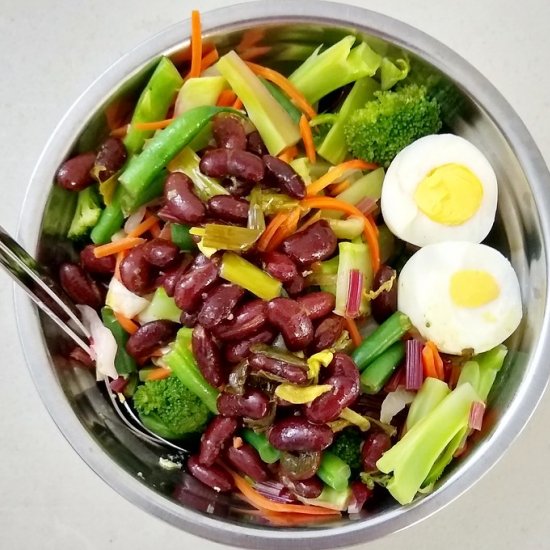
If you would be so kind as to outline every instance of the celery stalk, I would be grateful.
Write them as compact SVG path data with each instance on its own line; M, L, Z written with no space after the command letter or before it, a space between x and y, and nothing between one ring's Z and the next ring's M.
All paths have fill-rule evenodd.
M260 134L270 154L276 155L286 148L296 144L300 139L300 134L298 128L289 115L271 94L261 81L234 51L230 51L218 61L217 66L220 72L226 79L233 90L242 101L250 119Z
M162 287L157 288L149 305L139 314L138 319L142 324L158 320L167 320L179 323L182 311L177 307L173 298L168 296L164 288Z
M435 463L451 442L468 424L469 416L472 403L478 400L478 395L469 383L465 383L451 392L436 408L407 432L403 438L399 441L378 460L377 466L380 471L387 474L393 474L387 485L388 490L401 505L410 503L430 473Z
M289 79L302 93L310 103L314 103L332 91L366 76L373 76L380 65L381 56L371 49L366 43L362 43L352 49L356 38L350 35L345 37L323 52L319 53L320 47L299 67L293 72Z
M338 219L327 219L328 223L338 239L346 239L351 240L361 235L364 228L364 222L363 218L355 217L350 217L344 220Z
M343 162L348 152L344 131L345 127L348 123L350 118L356 110L364 107L366 103L374 97L374 92L379 89L378 83L373 79L369 77L365 77L356 81L341 107L338 113L336 121L331 128L321 144L317 149L318 154L330 162L335 165Z
M246 427L241 433L243 439L257 450L262 460L263 461L268 464L272 464L276 462L280 459L280 451L278 450L270 444L265 434L256 432Z
M173 63L167 58L163 57L158 64L150 79L142 93L135 107L128 132L124 139L124 143L130 155L137 153L143 146L146 139L153 135L153 131L136 130L133 125L137 123L152 122L164 119L176 93L183 84L183 80Z
M230 193L215 179L202 174L199 168L200 159L190 147L186 147L170 162L169 169L172 173L173 171L181 172L188 176L193 182L195 194L202 200L206 201L210 198L216 195L227 195Z
M317 471L317 476L326 484L337 491L344 491L348 486L348 482L351 475L351 470L349 465L336 455L328 451L324 451L322 457L321 462Z
M335 256L334 258L321 262L318 268L319 274L324 275L333 275L337 277L339 262L339 256ZM319 285L322 290L336 295L336 283L332 284L323 284Z
M475 356L474 359L479 365L480 376L479 385L475 388L481 400L486 402L491 389L498 373L504 364L504 360L508 352L507 348L502 344L490 350Z
M220 276L230 282L238 285L265 300L270 300L280 295L282 286L282 282L278 281L254 265L243 258L231 252L226 252L223 256L220 269Z
M280 89L276 86L268 81L261 79L262 82L271 94L283 108L288 114L295 124L299 123L302 113Z
M176 100L174 112L174 116L178 116L183 113L195 107L207 105L216 105L217 100L221 92L228 87L226 80L220 76L214 76L208 77L202 76L199 78L190 78L185 81L178 94Z
M381 90L387 90L394 86L398 82L406 78L408 75L410 68L410 63L408 59L404 58L398 58L393 61L386 57L384 57L381 62L380 71Z
M310 164L309 160L305 157L300 157L293 160L290 164L293 168L303 180L306 185L309 185L312 181L312 177L310 171Z
M410 430L415 425L435 409L451 391L446 383L435 378L429 377L424 380L421 387L410 406L405 426L406 431Z

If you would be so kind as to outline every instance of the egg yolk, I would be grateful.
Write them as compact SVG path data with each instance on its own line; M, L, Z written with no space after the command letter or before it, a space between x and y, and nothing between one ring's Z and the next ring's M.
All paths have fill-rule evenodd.
M419 209L433 221L447 226L461 225L473 216L480 207L483 196L483 187L480 181L474 173L463 165L451 163L435 168L425 177L416 188L414 199Z
M487 304L496 299L500 293L500 288L495 278L489 273L485 271L475 270L461 270L456 272L451 276L450 285L450 292L451 298L457 306L468 308L476 308Z

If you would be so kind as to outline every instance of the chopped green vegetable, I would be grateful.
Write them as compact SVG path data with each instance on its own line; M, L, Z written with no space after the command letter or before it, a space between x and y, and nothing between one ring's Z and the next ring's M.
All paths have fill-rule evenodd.
M102 212L99 195L96 186L91 186L79 192L78 196L76 208L67 236L73 240L80 240L87 237L98 221Z
M126 352L126 346L129 336L116 319L112 309L106 306L102 308L101 313L103 324L110 330L114 337L117 345L117 349L115 357L115 369L119 375L127 375L137 370L137 365L134 359Z
M150 303L139 315L139 320L142 324L158 320L167 320L179 323L182 311L177 307L173 298L168 296L165 289L162 286L157 288Z
M250 119L260 134L270 154L276 155L285 149L297 143L300 139L300 134L296 125L285 110L271 94L261 81L234 51L232 51L221 57L216 66L220 72L226 79L235 93L241 99Z
M288 114L294 123L297 124L299 123L302 113L291 101L277 86L266 80L260 79L264 85L275 99Z
M402 338L407 331L413 326L406 315L398 311L391 316L372 333L363 340L359 347L354 350L352 357L361 372L375 359L393 344Z
M350 428L346 428L341 432L335 436L333 444L329 448L331 453L345 462L349 467L354 475L362 469L361 447L364 440L364 437L358 429L352 427Z
M385 91L375 92L376 99L367 103L365 107L356 111L350 119L345 131L348 147L353 156L370 162L374 162L386 167L402 149L414 141L424 136L436 133L441 127L438 102L427 97L425 88L412 84L399 88L395 91Z
M136 389L133 399L133 404L136 409L141 420L147 428L164 438L171 439L179 439L187 435L202 432L209 418L209 411L205 404L186 387L177 377L172 376L166 379L155 381L147 381Z
M202 228L193 228L190 234L202 237L202 244L209 248L214 248L218 250L241 251L246 251L257 241L263 230L220 224L207 224Z
M348 507L351 495L351 491L348 486L338 491L327 485L326 484L321 494L315 499L300 498L300 501L306 504L327 508L340 511L345 511Z
M308 59L293 72L289 78L290 82L303 94L310 103L314 103L331 92L347 84L367 76L373 76L380 65L381 57L363 42L353 48L356 38L350 35L345 37L338 42L321 53L320 52L321 47L314 51Z
M317 476L330 487L338 491L342 491L348 487L348 482L351 475L351 470L349 465L343 460L331 452L325 451L322 456L321 462L317 472Z
M175 116L178 116L196 107L210 105L215 105L220 94L228 86L226 80L221 76L203 76L196 78L188 78L183 84L177 96L175 107Z
M410 68L410 61L406 58L398 58L393 61L387 57L383 57L379 71L380 73L381 90L387 90L393 87L398 82L403 80L408 76Z
M379 355L371 362L367 366L363 371L360 378L362 391L368 394L376 394L380 392L391 377L404 358L405 354L405 347L402 341L397 341Z
M220 276L230 282L238 285L265 300L270 300L280 295L282 286L282 283L269 275L253 264L241 257L231 252L226 252L223 256L220 269Z
M174 223L170 225L171 234L171 238L172 242L178 246L182 250L187 251L191 251L196 248L196 244L193 239L190 233L191 226L188 226Z
M246 428L241 433L243 439L257 450L263 462L270 464L277 462L280 458L280 451L278 450L270 444L265 434L253 431L253 430Z
M137 153L142 149L146 139L153 135L154 131L137 130L132 126L138 123L154 122L165 118L178 90L183 85L183 80L177 69L168 58L163 57L159 62L137 103L130 123L130 127L124 139L124 144L130 156Z
M408 431L421 420L433 411L451 391L446 383L438 379L431 377L427 377L424 381L410 406L404 430Z
M346 239L351 240L361 235L364 228L364 222L363 218L355 217L350 217L344 220L340 219L333 219L331 218L327 219L328 223L338 239Z

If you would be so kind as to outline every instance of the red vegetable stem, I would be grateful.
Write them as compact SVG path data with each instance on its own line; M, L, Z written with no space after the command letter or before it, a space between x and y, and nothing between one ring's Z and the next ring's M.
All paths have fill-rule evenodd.
M481 430L483 422L484 413L486 408L484 403L480 401L477 401L472 404L470 411L469 422L469 428L475 430Z
M363 290L363 277L361 271L357 269L351 269L349 273L348 294L346 306L346 317L354 318L360 315L360 309Z
M406 342L406 354L405 367L406 371L405 386L407 390L418 390L422 385L424 376L423 375L422 354L423 344L417 340L413 339Z

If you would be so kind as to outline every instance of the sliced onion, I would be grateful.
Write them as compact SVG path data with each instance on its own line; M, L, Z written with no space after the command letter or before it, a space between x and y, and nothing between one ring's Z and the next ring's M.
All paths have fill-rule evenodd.
M257 492L274 502L283 503L290 503L295 502L295 499L284 485L284 484L278 481L266 481L264 482L259 482L255 483L254 487Z
M106 305L108 306L114 311L121 314L130 319L134 318L136 316L148 306L150 302L146 299L133 293L124 286L117 278L113 277L110 282L106 298Z
M365 216L369 215L373 213L377 210L378 206L377 201L370 197L365 197L355 205Z
M345 316L348 317L354 318L360 315L360 310L363 291L363 287L364 279L363 275L359 269L351 269L349 272L348 295L347 299Z
M475 401L472 405L470 410L469 421L469 428L475 430L481 430L483 422L484 415L486 407L484 402L479 401Z
M405 364L406 372L405 386L407 390L418 390L421 386L423 382L422 350L423 345L420 341L413 339L406 341L406 360Z
M129 216L124 225L124 230L126 234L131 232L142 222L146 212L146 207L141 205L134 213Z
M412 402L416 394L407 390L402 387L400 387L395 391L388 393L382 404L380 414L380 421L387 424L390 424L394 416L400 412L408 405Z

